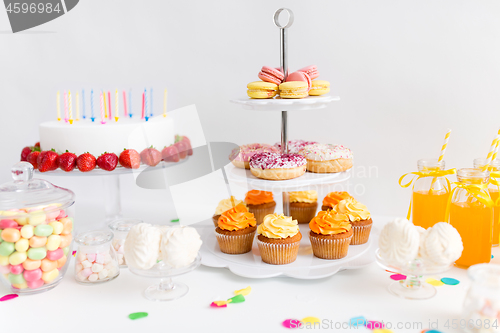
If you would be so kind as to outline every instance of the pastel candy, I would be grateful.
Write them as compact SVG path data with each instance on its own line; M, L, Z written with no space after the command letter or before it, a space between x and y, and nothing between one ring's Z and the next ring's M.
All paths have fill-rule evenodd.
M21 274L24 270L23 266L21 265L23 264L18 264L20 265L11 265L10 268L10 273L15 274Z
M108 278L109 274L108 275L108 271L107 269L103 269L98 273L98 277L100 281L101 280Z
M4 228L1 234L1 239L2 237L3 241L14 243L18 241L21 237L20 231L15 228Z
M63 248L67 248L71 243L72 239L72 235L70 234L68 235L60 235L61 241L60 247ZM68 250L69 252L69 249Z
M40 268L41 264L41 260L33 260L28 258L28 259L25 260L22 265L25 270L34 270Z
M36 236L43 237L47 237L53 233L53 227L49 225L39 225L35 228L34 232Z
M27 253L28 254L28 258L34 260L40 260L45 258L47 254L47 252L45 248L44 247L41 247L37 248L30 248Z
M0 245L0 256L8 256L14 252L15 250L15 245L14 243L6 242L2 242Z
M41 279L36 281L30 282L28 280L27 284L28 288L32 289L36 289L44 285L44 281Z
M29 224L35 226L37 226L43 224L46 220L46 214L41 211L39 211L29 216Z
M90 268L92 267L92 263L90 261L86 260L85 260L81 262L81 264L83 267L84 268Z
M69 246L64 246L66 247L59 246L62 248L63 248L64 255L67 256L68 256L69 250ZM61 239L61 245L62 243L62 237ZM70 235L69 235L70 237L72 236Z
M22 284L26 282L23 276L23 274L12 274L12 273L8 275L9 282L14 285L15 284Z
M20 231L22 237L26 239L29 239L34 236L34 227L31 225L26 225L22 227Z
M105 258L103 254L96 254L95 261L95 263L100 264L104 264L104 258Z
M60 210L55 208L59 207L55 205L51 205L43 209L47 216L47 220L52 220L56 219L59 215L60 214Z
M95 263L94 265L93 263L91 270L92 268L92 272L97 273L98 273L103 270L103 266L104 265Z
M80 272L81 276L82 276L86 278L92 274L92 270L90 268L86 268L84 269Z
M43 272L42 275L42 279L45 283L49 283L53 281L59 275L59 271L57 268L49 272Z
M65 254L63 257L57 260L57 268L62 268L65 264L67 261L67 257Z
M88 279L90 282L94 282L98 280L98 274L94 273L92 274L88 277Z
M78 273L82 271L83 270L83 266L79 263L78 262L75 266L75 272Z
M0 265L0 274L6 274L10 273L10 264L6 265Z
M4 256L0 255L0 266L5 266L9 265L9 263L8 256Z
M58 249L61 243L61 237L58 235L50 235L47 240L46 248L50 251L54 251L54 250Z
M47 241L47 237L35 236L34 236L29 240L30 244L30 247L35 248L42 247L46 245Z
M16 251L9 256L9 263L12 265L19 265L23 263L27 258L27 256L26 252L18 252Z
M43 274L41 269L39 267L38 269L32 270L26 270L23 272L23 276L24 278L27 282L33 282L41 279Z
M14 228L18 227L18 223L13 220L7 219L3 219L1 220L0 221L0 229L13 228Z
M58 221L54 221L48 224L53 228L53 232L51 232L55 235L60 235L62 232L64 227L62 223Z
M20 225L24 225L28 224L29 220L27 217L16 217L18 218L14 218L14 221ZM17 215L26 215L26 212L23 210L17 210L13 212Z
M94 253L87 253L86 258L87 256L88 261L93 262L95 262L96 258L96 254Z
M50 260L46 258L41 261L41 270L44 272L49 272L55 269L57 269L57 261Z
M15 247L16 251L22 252L26 252L29 248L29 240L24 238L20 238L15 244Z
M64 256L64 253L62 249L56 249L58 250L51 251L47 251L47 258L50 260L58 260Z
M63 230L61 233L65 235L67 235L71 234L73 226L73 221L69 218L64 218L59 220L59 222L63 224Z
M119 247L117 251L118 254L124 254L124 246L123 245L119 246Z
M12 284L12 287L16 289L24 289L28 288L28 286L26 282L18 284Z
M59 214L56 218L56 220L59 220L63 218L67 217L67 215L65 211L64 210L60 210Z

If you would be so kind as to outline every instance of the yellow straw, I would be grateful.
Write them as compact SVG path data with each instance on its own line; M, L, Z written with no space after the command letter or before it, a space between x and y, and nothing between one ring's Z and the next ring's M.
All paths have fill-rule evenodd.
M68 94L69 110L69 121L71 125L73 123L72 106L72 102L71 93L69 90Z
M496 137L492 142L487 156L485 165L482 169L484 172L484 170L488 170L490 164L492 160L493 155L495 152L496 146L497 146L500 139L500 128L499 130Z
M60 97L60 93L61 92L57 91L57 120L60 121L61 119L61 114Z
M79 121L79 95L77 91L76 93L76 98L75 96L76 100L76 121Z
M164 92L164 99L163 112L163 116L166 117L167 115L166 110L167 112L167 89L165 89Z
M115 90L115 121L117 122L119 118L119 107L118 94L118 90Z
M441 149L441 153L438 159L438 162L441 162L443 160L444 156L449 140L451 133L451 129L448 129L448 131L445 136L445 139L443 145Z

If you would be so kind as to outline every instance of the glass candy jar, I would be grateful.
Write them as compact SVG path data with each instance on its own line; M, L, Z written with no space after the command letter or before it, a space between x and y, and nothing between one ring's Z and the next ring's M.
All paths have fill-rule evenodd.
M20 294L31 294L49 290L58 285L66 272L69 263L68 256L71 255L74 219L74 193L70 190L58 187L44 180L33 178L33 166L26 162L19 162L11 168L13 182L0 185L0 279L14 292Z
M136 219L120 219L112 222L107 226L113 231L114 237L112 243L113 248L116 252L117 259L120 267L127 267L126 261L124 255L124 246L125 240L130 230L133 226L143 222L142 220Z
M78 246L75 263L75 278L78 283L84 284L103 283L115 279L119 274L119 267L115 252L111 244L114 237L113 233L108 230L97 230L78 234L75 240Z

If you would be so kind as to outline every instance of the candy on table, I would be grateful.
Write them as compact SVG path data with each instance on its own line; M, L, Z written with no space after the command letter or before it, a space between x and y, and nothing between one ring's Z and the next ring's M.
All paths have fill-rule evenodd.
M114 261L109 253L102 252L92 253L84 253L83 251L79 251L76 257L75 272L77 281L84 282L101 282L104 280L108 280L114 277L119 273L119 269L117 263Z
M117 238L113 239L112 245L116 252L117 259L120 266L122 265L126 265L126 261L124 255L124 247L125 239L115 239Z

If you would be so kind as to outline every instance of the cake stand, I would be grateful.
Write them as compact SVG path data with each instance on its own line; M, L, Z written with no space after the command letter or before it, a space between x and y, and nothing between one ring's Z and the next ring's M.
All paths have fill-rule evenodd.
M168 266L161 261L159 262L150 269L146 270L137 269L129 266L129 270L136 275L144 277L160 279L160 284L154 284L145 289L144 293L144 297L152 301L171 301L182 297L188 293L189 287L183 283L177 282L173 282L172 277L173 277L185 274L195 269L200 265L201 259L200 253L189 266L178 268L172 268Z

